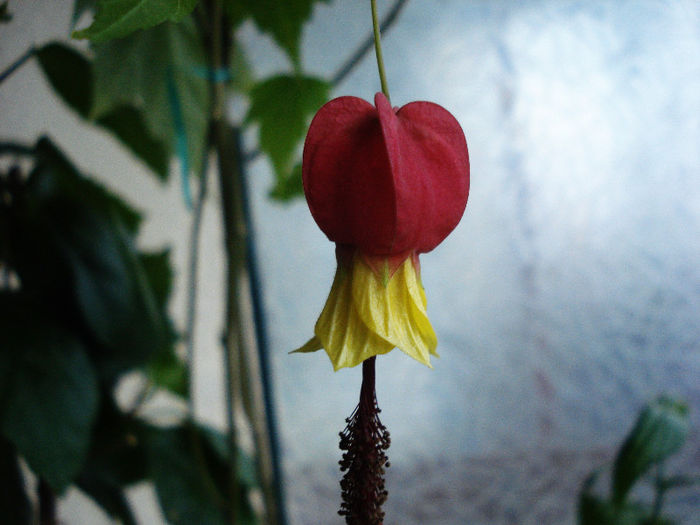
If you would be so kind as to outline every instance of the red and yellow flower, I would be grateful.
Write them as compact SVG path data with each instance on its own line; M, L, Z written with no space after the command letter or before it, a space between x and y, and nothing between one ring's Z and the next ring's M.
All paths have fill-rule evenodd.
M357 97L345 96L330 101L320 109L312 121L304 146L302 174L305 194L312 215L321 229L336 246L338 266L330 294L315 327L313 338L297 351L304 352L325 349L335 369L354 366L373 356L386 353L397 347L420 362L430 366L430 355L436 355L437 339L426 313L426 297L421 283L418 256L435 248L458 225L466 206L469 190L469 156L464 134L456 119L441 106L428 102L412 102L396 110L381 92L375 96L375 106Z

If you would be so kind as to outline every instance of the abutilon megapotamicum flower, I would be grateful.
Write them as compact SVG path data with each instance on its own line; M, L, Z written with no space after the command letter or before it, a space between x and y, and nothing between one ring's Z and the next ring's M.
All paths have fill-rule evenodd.
M315 327L313 338L297 351L304 352L325 349L335 369L354 366L373 356L386 353L397 347L420 362L430 366L430 355L436 355L437 339L426 313L426 297L421 283L418 256L435 248L458 225L466 206L469 190L469 156L464 134L457 120L441 106L428 102L411 102L399 109L393 108L383 93L376 93L374 106L359 97L345 96L331 100L320 109L312 121L304 146L302 169L304 191L312 215L322 231L335 243L338 266L329 296Z

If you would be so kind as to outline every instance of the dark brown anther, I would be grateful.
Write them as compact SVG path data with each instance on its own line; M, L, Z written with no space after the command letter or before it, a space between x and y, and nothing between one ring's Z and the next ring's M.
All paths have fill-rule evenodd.
M347 426L340 434L340 449L344 451L340 465L340 470L345 473L340 483L342 495L342 501L339 514L344 517L348 525L381 525L384 517L382 507L388 496L384 479L385 469L390 465L385 451L390 447L390 434L378 418L380 411L377 403L375 389L375 356L363 362L363 378L359 403L351 416L346 419Z

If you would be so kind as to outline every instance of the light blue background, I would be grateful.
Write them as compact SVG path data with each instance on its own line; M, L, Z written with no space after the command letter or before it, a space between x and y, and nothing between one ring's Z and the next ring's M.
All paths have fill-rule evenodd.
M445 472L444 463L466 461L467 477L470 458L508 458L523 452L523 466L539 460L541 451L568 451L582 455L583 471L597 467L594 451L611 451L628 431L641 404L664 391L689 400L696 415L700 402L700 4L693 1L459 1L411 2L383 43L392 103L399 106L413 100L432 100L452 111L464 128L471 153L471 193L464 220L443 245L421 259L430 317L438 334L440 357L430 371L396 350L378 359L378 394L383 420L392 433L392 477L387 523L409 523L405 507L430 500L426 492L404 483L416 465L424 465L430 476L452 475L454 484L462 483L460 470ZM253 166L257 222L285 454L293 512L299 523L312 523L308 508L323 504L327 517L338 504L335 486L322 496L308 494L315 477L328 480L338 456L337 434L358 399L360 369L333 373L324 353L290 356L285 353L306 341L326 298L335 268L333 248L313 222L303 201L284 207L265 200L267 164ZM368 6L337 2L332 8L320 8L308 32L303 60L309 69L328 75L370 27ZM370 100L379 86L372 55L333 95L352 94ZM449 499L442 504L439 523L464 523L466 500ZM517 495L512 497L518 524L534 518ZM549 504L566 508L566 520L572 520L575 496ZM504 513L483 522L508 522ZM699 447L696 433L690 449ZM267 50L257 47L260 60Z
M472 167L471 196L463 222L439 248L422 257L423 278L441 355L431 371L396 350L378 360L378 396L392 440L386 525L572 524L579 481L606 460L625 434L642 404L664 390L690 401L694 426L689 446L673 467L676 472L700 472L698 426L700 406L700 6L696 0L411 0L383 43L393 104L427 99L448 108L462 124L469 143ZM337 435L357 401L361 374L355 369L334 373L324 353L291 356L286 353L307 340L328 293L335 266L333 247L314 224L303 200L285 206L267 200L271 177L268 161L261 159L249 166L280 424L292 525L341 524L335 513L339 504ZM173 314L179 327L184 326L185 282L191 216L185 209L177 176L163 186L108 135L94 130L56 99L35 63L30 62L4 83L0 92L1 137L32 141L39 132L48 132L74 161L147 214L140 244L153 250L171 245L176 274ZM220 344L223 263L216 190L213 184L204 215L195 378L196 417L221 428L225 425ZM305 29L304 68L320 75L330 75L370 29L369 1L338 0L315 8L313 22ZM15 19L1 29L0 69L30 47L68 36L72 0L9 2ZM266 37L246 25L239 32L259 78L290 67ZM107 517L75 489L61 500L60 519L67 523L109 524ZM352 94L370 100L379 87L374 59L370 54L333 95ZM141 523L163 523L151 486L140 485L128 491ZM698 493L685 491L668 501L682 524L697 525ZM154 406L150 416L173 410L168 402ZM235 101L229 110L240 115L247 109ZM380 11L388 10L389 0L379 0Z

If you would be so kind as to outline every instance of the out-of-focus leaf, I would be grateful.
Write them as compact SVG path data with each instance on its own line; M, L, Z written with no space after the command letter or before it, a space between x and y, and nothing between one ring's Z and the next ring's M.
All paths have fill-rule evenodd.
M49 227L51 244L56 246L60 257L69 267L73 291L82 317L101 346L97 364L104 375L116 379L117 374L142 363L165 343L167 336L166 326L134 247L131 233L121 226L124 209L112 194L100 192L96 186L87 182L47 140L37 146L39 165L33 176L33 185L44 188L39 214L41 222Z
M19 465L16 451L14 446L0 435L0 477L3 481L3 488L0 492L0 514L7 525L32 525L32 512L31 503L26 493L24 479Z
M8 22L12 19L12 15L9 13L7 8L8 6L8 2L6 1L1 3L0 6L0 22Z
M226 434L218 430L208 426L200 425L199 430L205 441L207 453L215 455L210 460L211 463L223 466L228 464L229 452L228 438ZM252 488L258 486L257 472L253 458L242 450L238 450L237 462L238 480L245 488ZM228 469L224 472L219 473L224 477L228 476Z
M98 401L97 377L80 341L62 326L42 316L37 312L17 307L0 317L0 348L4 354L11 354L12 372L8 377L9 381L3 392L1 422L2 433L13 443L35 473L46 480L55 492L60 494L74 479L83 465L88 449Z
M164 344L157 351L149 363L147 371L149 377L154 384L167 389L186 399L189 393L187 366L175 353L174 343L177 338L174 328L168 323L168 337ZM150 287L153 291L158 308L166 319L167 305L172 286L173 272L170 263L170 250L166 249L160 252L141 254L139 258Z
M198 0L98 0L96 16L91 26L85 29L73 32L73 38L87 38L95 42L101 42L124 37L139 29L146 29L166 21L178 22L190 13L194 8Z
M78 481L78 487L89 496L105 511L113 518L118 519L120 524L127 525L138 525L122 487L108 482L99 477L85 476Z
M613 471L613 500L618 506L623 503L629 491L637 480L647 472L650 467L665 460L680 449L685 441L689 430L688 406L684 403L667 397L660 397L642 410L634 427L623 444L617 456Z
M302 170L301 162L299 162L287 176L277 176L276 178L275 185L270 193L270 197L280 201L287 202L299 196L303 195Z
M171 293L173 281L173 271L170 262L170 249L165 249L158 252L144 253L140 254L139 258L155 297L156 301L160 308L165 308Z
M578 517L578 525L653 525L648 521L651 514L650 510L641 506L630 504L620 507L606 500L598 498L590 494L583 494L579 500Z
M130 106L120 106L98 118L95 122L110 131L139 158L163 180L167 179L171 150L167 142L155 138L147 126L143 113Z
M159 348L149 363L147 373L153 384L167 389L183 398L187 398L189 391L187 365L175 353L174 343L177 337L173 325L168 325L169 337L165 344ZM170 249L159 252L140 255L140 260L149 284L154 294L159 309L165 317L173 279L173 273L170 263Z
M61 97L64 101L86 119L92 104L92 84L90 63L82 54L70 47L60 43L54 42L45 45L37 50L36 54L43 71L53 88Z
M187 369L187 365L176 355L171 347L162 350L149 362L147 372L150 379L154 385L162 387L179 396L185 399L189 396L189 386Z
M265 80L256 85L251 92L251 105L246 118L247 123L259 123L259 147L271 158L278 180L288 178L293 166L295 150L305 135L309 119L327 99L330 89L328 82L318 78L289 75L280 75Z
M197 523L204 525L216 525L224 523L224 498L221 487L217 487L209 472L201 450L201 444L188 426L174 429L155 430L150 440L152 473L160 503L167 520L174 525Z
M253 87L255 82L252 68L247 58L245 49L240 42L236 42L231 48L231 52L229 60L230 62L231 80L229 86L235 91L242 93L248 93Z
M136 523L123 491L124 487L142 480L146 478L148 471L147 442L146 444L147 426L135 417L124 413L116 406L112 398L103 397L93 433L93 440L86 464L76 484L111 515L127 525Z
M40 186L37 190L43 194L42 198L50 194L60 194L72 200L83 203L103 214L116 214L121 223L125 225L130 233L135 234L140 225L141 215L123 200L97 183L81 174L52 142L47 138L40 138L35 148L36 167L33 173L34 184Z
M313 5L319 0L288 0L284 1L270 0L244 0L240 2L233 0L226 0L230 4L241 3L245 14L251 16L258 28L262 31L270 34L280 47L284 49L294 64L300 65L299 48L303 25L311 16ZM240 19L242 15L240 6L235 12Z
M71 47L59 42L52 42L40 48L36 53L43 71L57 94L83 118L90 119L91 110L93 103L93 68L89 60L81 53ZM168 164L171 153L167 142L155 138L147 126L142 112L129 105L123 105L114 108L93 121L115 135L118 139L162 179L166 179L168 172Z
M99 120L121 106L131 106L140 112L150 133L156 140L166 144L167 153L174 151L174 145L184 131L190 164L193 170L200 170L206 140L209 97L206 75L201 74L202 69L206 69L206 62L200 41L193 25L189 20L178 24L166 23L153 28L135 33L123 39L95 46L94 74L95 88L92 115ZM168 90L169 79L175 87L185 126L183 130L176 127Z
M153 477L161 506L168 521L174 525L182 525L194 523L205 525L216 525L224 523L224 500L227 483L227 464L217 451L213 448L208 431L200 427L187 423L181 427L155 430L150 440ZM238 508L237 523L244 525L253 525L255 521L253 512L247 500L246 493L247 487L244 483ZM244 458L243 452L239 452L239 457Z

